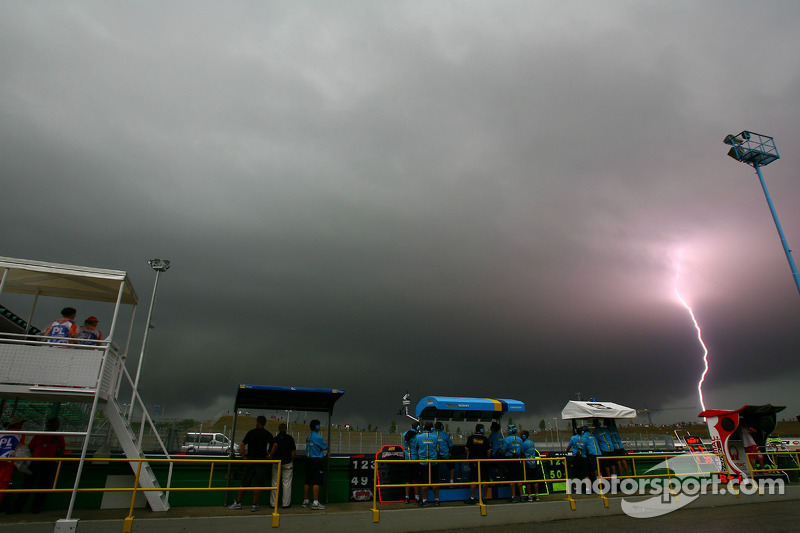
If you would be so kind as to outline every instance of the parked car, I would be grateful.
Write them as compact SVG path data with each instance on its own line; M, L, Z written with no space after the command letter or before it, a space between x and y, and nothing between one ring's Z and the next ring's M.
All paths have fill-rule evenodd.
M183 442L181 446L181 451L186 453L203 454L230 454L231 442L228 437L220 433L207 433L191 432L185 434ZM235 455L240 455L240 445L234 445Z

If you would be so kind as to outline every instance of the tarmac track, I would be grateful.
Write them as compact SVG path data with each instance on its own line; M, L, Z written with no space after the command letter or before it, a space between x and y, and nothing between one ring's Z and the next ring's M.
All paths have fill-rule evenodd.
M789 532L800 532L800 501L796 500L755 503L696 508L685 508L656 518L633 518L626 515L620 515L495 526L460 529L457 531L495 533L523 532L566 533L644 531L651 533L676 533L689 532L718 533L737 532L741 533L756 532L760 533Z

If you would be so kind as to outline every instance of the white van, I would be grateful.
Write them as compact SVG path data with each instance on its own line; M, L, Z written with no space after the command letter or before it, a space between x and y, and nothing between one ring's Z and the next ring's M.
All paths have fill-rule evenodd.
M191 432L185 434L183 442L181 446L181 451L185 453L204 454L230 454L231 442L228 437L220 433L199 433ZM240 451L238 444L234 446L236 456L238 456Z

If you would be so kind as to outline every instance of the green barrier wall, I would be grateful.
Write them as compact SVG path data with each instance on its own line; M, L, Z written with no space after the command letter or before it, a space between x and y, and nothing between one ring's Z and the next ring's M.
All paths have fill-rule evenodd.
M237 491L174 491L170 491L170 505L176 507L209 506L221 506L233 500ZM172 476L172 487L205 488L209 486L210 463L183 463L178 455L174 464ZM106 486L106 478L111 475L134 476L128 462L113 461L106 464L86 463L83 470L80 488L102 488ZM335 457L330 459L329 502L340 503L349 501L349 457ZM294 464L292 495L292 505L302 504L306 467L305 457L298 457ZM74 509L100 509L103 496L103 492L79 492ZM62 465L57 488L73 488L78 462L66 462ZM72 493L52 493L47 496L44 510L66 510ZM225 488L228 465L221 463L215 465L211 486ZM153 463L151 465L161 485L166 486L168 474L168 463ZM231 467L231 487L239 487L244 465L234 462ZM16 500L18 494L4 494L0 506L0 512L5 512ZM25 475L15 471L10 489L22 488ZM268 494L263 492L259 503L263 507L269 505ZM34 495L30 494L24 512L28 512ZM252 496L245 493L244 502L252 502ZM324 487L320 498L325 500Z

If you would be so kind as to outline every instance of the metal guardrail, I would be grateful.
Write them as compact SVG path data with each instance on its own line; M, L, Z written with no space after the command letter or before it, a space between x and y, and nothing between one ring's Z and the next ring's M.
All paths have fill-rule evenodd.
M183 457L179 459L169 458L144 458L140 459L118 458L87 458L83 461L105 463L114 462L127 463L138 462L133 485L129 487L87 487L74 489L73 487L57 488L62 465L66 462L80 462L81 458L53 457L42 458L24 457L0 457L0 465L4 461L31 461L58 462L55 478L51 488L11 489L0 490L0 494L27 493L71 493L75 491L80 493L115 492L131 492L131 501L128 513L123 522L123 533L131 533L134 517L133 513L137 495L149 491L195 491L199 492L220 491L236 491L243 490L247 491L276 490L275 506L272 513L272 528L279 527L280 523L279 504L280 500L281 460L205 459L190 459ZM146 488L138 486L143 463L169 463L171 467L176 461L182 464L193 463L210 464L208 483L207 487L178 487L172 486L166 487ZM241 464L252 463L259 463L269 465L278 465L277 485L244 487L238 486L213 486L214 465L221 464L227 465L231 463Z
M539 457L535 459L520 458L409 460L375 459L372 511L373 524L380 522L380 511L378 505L379 490L384 488L461 487L477 487L480 516L486 516L487 510L483 495L487 487L513 484L526 485L534 483L566 483L565 500L569 502L572 510L576 510L576 501L570 491L570 465L567 457ZM178 458L85 458L90 462L103 462L138 463L132 487L78 487L77 492L83 493L112 492L131 492L131 501L128 513L123 522L123 533L131 533L134 517L134 510L137 494L149 491L203 492L216 491L277 491L272 516L272 528L280 527L279 505L280 495L281 464L279 460L199 459L182 456ZM695 454L654 454L643 456L630 455L617 457L599 456L594 460L599 479L609 480L615 476L603 476L601 468L603 462L625 460L630 461L633 473L624 479L641 480L663 478L676 478L701 475L731 475L730 469L717 467L725 462L722 454L708 452ZM207 486L201 487L174 487L146 488L138 486L143 463L210 464ZM238 486L215 486L213 478L216 465L227 465L231 464L262 463L268 465L278 465L278 483L274 485L244 487ZM793 471L800 472L800 452L748 452L751 475ZM5 461L41 461L58 463L53 485L49 488L11 489L1 490L1 494L28 493L70 493L77 490L72 487L57 488L62 465L67 462L79 462L80 458L64 457L0 457L0 464ZM427 479L413 483L381 483L379 476L380 465L401 465L405 463L427 466ZM434 481L434 469L440 464L454 464L458 463L476 464L477 480L464 482ZM514 462L523 463L521 479L483 480L482 464L501 465ZM524 463L531 461L538 463L535 468L548 462L558 466L550 471L563 472L563 477L548 477L542 468L542 478L529 478ZM775 458L783 456L792 459L794 467L778 467L752 468L753 460L759 456L769 456L775 464ZM637 467L637 462L646 461L651 464L654 459L663 459L663 468L654 471L652 467L646 471ZM600 494L605 506L610 506L606 494ZM681 465L681 471L675 471L676 459ZM692 464L697 465L695 470L684 468Z
M780 451L758 451L760 452L747 453L748 464L751 477L755 477L755 474L773 474L778 471L785 472L800 472L800 452ZM793 462L794 467L777 466L779 462L776 458L787 457ZM770 456L772 464L763 464L759 463L759 456ZM761 466L761 468L754 468L754 465Z
M511 462L528 462L529 458L458 460L413 460L375 459L374 489L372 510L374 523L380 522L380 510L378 506L378 496L380 488L477 487L480 512L483 517L487 512L483 496L485 487L514 484L523 485L534 483L566 483L565 500L569 502L572 510L576 510L576 502L572 490L572 482L589 483L588 479L578 480L570 477L570 463L567 457L540 457L535 460L540 464L551 461L563 466L563 477L549 477L543 472L542 477L537 479L527 477L527 469L521 468L522 479L481 480L482 473L481 463L501 464ZM638 488L640 484L649 480L664 478L670 479L697 476L717 476L724 483L741 481L727 468L723 454L707 452L702 453L651 454L640 456L628 454L624 456L596 456L594 466L597 480L611 480L618 476L604 476L602 467L609 462L626 461L630 463L630 474L617 479L633 480ZM381 483L378 475L381 464L400 464L405 463L427 465L428 475L426 481L410 483ZM748 452L748 457L770 455L773 465L763 468L753 468L750 460L750 478L762 473L771 474L778 472L800 472L800 452ZM434 482L433 470L440 463L466 463L477 463L477 481L459 482ZM791 457L794 466L788 468L776 466L779 455ZM605 507L609 507L608 496L602 492L597 495L604 501ZM662 460L655 469L652 465L654 460ZM739 497L739 491L734 488L734 493ZM648 462L647 467L642 466L641 462Z
M380 511L378 507L378 493L381 488L452 487L477 487L478 495L477 501L481 516L486 516L487 512L485 503L483 499L484 488L500 485L516 484L523 485L534 483L544 483L567 482L569 478L567 461L565 457L537 457L536 459L528 458L456 459L419 460L415 459L404 460L382 459L375 459L375 465L373 483L373 505L371 510L373 515L373 523L380 523ZM415 483L385 483L381 484L378 476L380 464L395 465L408 463L419 465L427 465L428 475L427 482ZM433 482L432 470L441 463L448 464L464 463L477 464L477 480L464 482ZM523 478L519 480L482 480L482 464L501 465L514 462L523 463L522 468ZM528 478L524 463L529 461L540 462L550 461L563 464L564 477L548 477L543 474L542 478ZM569 494L566 499L570 500Z
M630 461L632 474L619 477L623 479L646 480L665 478L669 479L701 475L730 475L730 471L726 468L723 454L708 452L701 453L653 454L642 456L633 455L617 456L597 456L595 464L597 479L608 480L614 479L617 475L607 476L602 475L601 464L611 462ZM662 459L663 467L654 471L652 467L643 473L636 463L646 461L651 464L654 459ZM605 508L609 507L608 497L603 493L598 496L603 499ZM682 471L674 470L679 463ZM685 468L689 466L695 466L695 469Z

